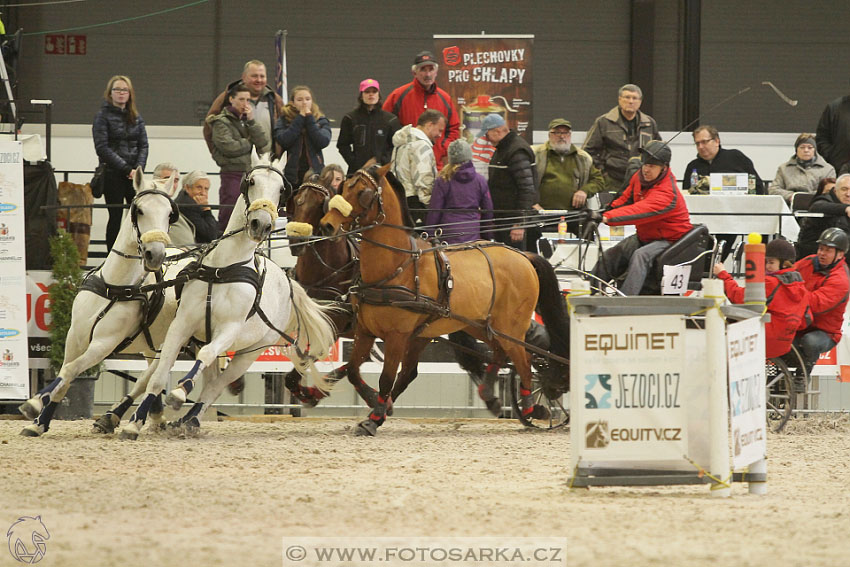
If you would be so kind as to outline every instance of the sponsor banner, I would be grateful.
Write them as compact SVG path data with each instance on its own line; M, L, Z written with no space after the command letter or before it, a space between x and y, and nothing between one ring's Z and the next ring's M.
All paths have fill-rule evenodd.
M0 399L26 399L29 394L29 380L27 358L27 310L24 306L26 293L24 192L23 173L22 142L2 141L0 145Z
M757 316L746 320L727 325L727 347L729 390L729 403L731 420L733 468L737 469L744 468L752 463L761 459L766 455L766 408L765 341L762 322Z
M532 112L532 57L533 35L493 36L485 35L463 36L434 35L435 55L440 63L437 84L448 92L460 113L461 136L471 143L478 137L484 117L492 113L500 114L506 121L507 125L525 139L529 144L533 143Z
M685 375L686 331L684 318L675 314L633 317L579 317L572 327L573 337L572 352L582 352L581 356L573 358L571 381L574 394L571 403L574 419L572 427L577 428L582 463L597 461L681 461L683 455L688 454L688 426L689 376Z

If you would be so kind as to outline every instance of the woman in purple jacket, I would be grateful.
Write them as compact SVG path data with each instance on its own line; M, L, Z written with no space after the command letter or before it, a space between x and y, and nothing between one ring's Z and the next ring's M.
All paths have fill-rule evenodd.
M493 207L487 181L473 169L471 146L462 138L451 143L448 149L449 164L444 167L435 181L429 205L426 224L431 227L440 227L443 231L440 238L450 244L462 243L482 239L481 221L493 219Z

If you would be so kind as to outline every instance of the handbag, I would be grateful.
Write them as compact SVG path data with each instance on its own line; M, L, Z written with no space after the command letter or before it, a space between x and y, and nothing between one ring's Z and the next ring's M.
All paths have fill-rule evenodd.
M94 172L93 176L89 184L93 198L97 199L103 196L105 185L105 175L106 163L100 163Z

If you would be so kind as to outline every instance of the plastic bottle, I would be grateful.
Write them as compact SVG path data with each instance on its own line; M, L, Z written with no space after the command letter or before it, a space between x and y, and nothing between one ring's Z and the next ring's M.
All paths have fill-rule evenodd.
M564 242L566 238L567 230L567 224L564 216L562 216L557 226L558 236L560 242Z
M696 168L693 168L690 177L690 187L694 187L698 184L699 180L699 176L697 172Z

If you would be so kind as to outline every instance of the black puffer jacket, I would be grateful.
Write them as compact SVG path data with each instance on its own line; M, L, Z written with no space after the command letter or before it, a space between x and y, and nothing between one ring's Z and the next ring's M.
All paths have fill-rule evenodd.
M809 217L804 220L798 238L797 249L798 259L817 252L818 245L817 241L821 233L828 228L834 227L839 228L850 234L850 219L847 215L847 209L850 205L844 204L838 199L833 190L828 193L820 195L814 198L809 208L809 212L824 214L822 218Z
M106 163L109 168L127 176L137 166L145 167L149 148L144 119L139 115L134 124L128 125L126 121L126 110L113 105L107 101L103 101L101 108L95 117L92 128L92 133L96 152L101 163Z
M380 165L389 163L393 151L392 136L401 128L398 118L393 114L382 109L379 102L371 111L361 102L358 107L344 116L341 122L337 147L348 166L348 173L352 174L359 169L370 159L375 157Z
M515 132L511 130L498 144L489 165L489 178L488 182L494 209L529 211L538 200L537 191L538 183L534 152L526 141ZM517 216L513 213L496 213L496 217Z

